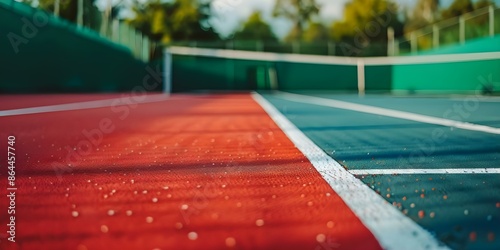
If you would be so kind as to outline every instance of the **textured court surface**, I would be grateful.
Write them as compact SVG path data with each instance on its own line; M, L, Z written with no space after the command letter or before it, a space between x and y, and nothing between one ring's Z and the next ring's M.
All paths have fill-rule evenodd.
M280 94L272 95L263 95L310 138L326 152L350 170L397 169L463 169L500 168L500 135L441 126L348 110L296 102L284 99ZM362 175L358 177L387 200L422 226L435 234L438 239L455 249L500 249L500 174L447 174L431 175L414 173L402 175ZM402 97L382 95L366 96L311 93L305 95L372 106L485 125L498 128L500 124L500 98L494 97L456 96L452 97Z
M207 249L380 249L380 243L298 149L257 102L248 94L228 94L224 95L174 95L169 98L157 95L134 97L115 95L35 96L2 96L1 114L11 113L0 117L1 150L5 152L7 135L16 135L17 171L16 245L6 242L4 230L0 231L2 249ZM328 107L295 102L281 98L279 94L262 95L324 151L350 170L437 168L499 168L500 135L440 126ZM500 183L498 174L429 175L407 174L403 175L357 175L360 179L408 217L435 235L438 240L455 249L500 249L499 233L500 211ZM341 96L321 95L322 97L440 117L456 103L463 104L463 99L437 98L418 98L408 99L386 96ZM499 102L494 99L480 100L480 105L462 120L494 127L500 126ZM52 112L46 111L60 106L50 106L84 101L94 108ZM425 144L436 129L442 129L447 138L429 145ZM0 200L1 224L6 224L7 198ZM0 164L1 195L5 197L6 171ZM32 114L13 115L21 108L46 107L31 110ZM398 249L416 249L407 245ZM369 208L371 204L360 204Z
M258 104L247 95L175 96L163 102L118 106L123 109L103 108L1 117L1 139L11 134L17 137L16 151L19 155L17 167L18 202L17 215L17 247L24 249L115 249L119 246L124 249L218 249L227 247L276 249L280 248L323 249L342 247L348 249L380 249L377 241L325 182L306 159L277 127ZM88 148L82 141L91 141L81 132L99 128L104 118L109 123L102 138L94 136L95 143ZM16 249L2 238L3 248ZM38 104L38 100L33 99L26 107ZM2 199L1 207L6 207L6 199Z

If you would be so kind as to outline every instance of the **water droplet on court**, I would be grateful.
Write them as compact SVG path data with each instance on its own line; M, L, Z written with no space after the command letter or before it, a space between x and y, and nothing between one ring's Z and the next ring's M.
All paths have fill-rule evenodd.
M107 214L110 216L113 216L115 213L115 211L113 210L108 210Z
M316 240L320 243L325 242L326 238L327 237L323 234L319 234L316 236Z
M88 250L88 249L85 245L81 244L80 243L77 247L77 250Z
M153 221L153 217L148 216L147 218L146 216L146 222L148 223L152 223Z
M74 217L78 217L79 215L78 211L72 211L72 216Z
M131 216L133 213L131 210L127 210L126 213L127 216Z
M264 220L260 219L259 219L257 220L256 220L255 224L260 227L261 226L265 225L264 224Z
M470 231L469 237L470 241L475 241L477 238L477 233L473 231L471 233Z
M490 241L491 242L495 240L495 234L493 232L489 232L487 236L489 242Z
M422 210L421 209L418 213L418 217L421 219L425 217L425 212Z
M334 223L333 221L328 221L326 225L327 225L328 228L333 228L335 224Z
M187 204L183 204L182 206L181 204L181 210L187 210L189 206Z
M192 240L196 240L198 238L198 234L195 232L189 232L188 235L188 239Z
M155 198L152 198L152 202L154 203L158 202L158 200L155 196Z
M227 247L234 247L236 244L236 240L232 237L228 237L227 239L226 237L225 243Z
M109 229L106 225L101 225L100 230L101 228L101 232L106 233L110 230Z

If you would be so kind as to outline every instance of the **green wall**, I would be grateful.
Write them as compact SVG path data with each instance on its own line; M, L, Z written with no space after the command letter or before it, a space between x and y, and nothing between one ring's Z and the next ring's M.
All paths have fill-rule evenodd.
M444 63L423 64L413 65L401 65L393 66L392 85L393 92L472 92L483 89L484 79L488 80L490 77L494 80L500 78L500 58L496 60L474 61L466 62ZM495 91L500 91L500 86L496 86Z
M278 85L278 89L285 90L305 89L326 90L356 91L357 87L356 66L351 66L298 63L261 61L187 56L181 55L174 55L172 73L173 92L180 92L202 90L242 90L271 89L269 69L276 70Z
M127 48L115 44L101 37L91 30L79 28L72 24L61 19L56 18L48 13L14 1L0 0L0 93L36 93L59 92L103 92L130 91L133 87L141 84L143 78L147 73L146 68L147 64L135 59Z
M208 57L173 55L173 91L177 92L201 90L241 90L270 89L269 68L277 70L278 90L321 90L344 91L357 91L357 66L354 59L352 65L344 65L286 62L278 60L274 62ZM498 82L500 78L500 59L444 63L434 63L432 58L427 58L428 62L424 64L370 65L365 65L365 87L367 92L436 93L460 93L480 91L484 89L488 81ZM484 38L484 39L451 48L443 48L443 53L462 53L481 52L486 53L500 51L500 37ZM436 51L426 56L435 56L440 53ZM500 91L500 86L495 86L494 91Z

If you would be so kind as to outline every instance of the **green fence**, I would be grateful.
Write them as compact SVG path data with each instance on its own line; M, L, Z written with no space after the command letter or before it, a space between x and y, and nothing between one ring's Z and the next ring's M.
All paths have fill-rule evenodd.
M86 28L78 27L41 10L13 1L0 0L0 93L29 93L52 92L102 92L129 91L135 86L142 83L146 70L147 64L134 58L129 49L101 37L95 32Z
M389 45L395 47L396 54L400 54L417 53L431 49L436 49L447 46L457 44L464 44L479 38L490 37L500 34L500 8L493 6L488 6L463 15L438 22L418 30L407 33L404 37L397 38L394 45Z

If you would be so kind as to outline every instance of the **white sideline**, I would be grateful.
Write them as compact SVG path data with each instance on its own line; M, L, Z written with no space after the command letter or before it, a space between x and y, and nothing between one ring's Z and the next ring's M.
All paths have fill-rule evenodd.
M366 113L379 115L396 118L426 123L458 128L468 130L477 131L494 134L500 134L500 128L492 127L465 122L458 121L436 117L412 113L408 112L389 109L353 103L324 98L290 93L280 92L274 96L291 101L335 108L349 110Z
M366 169L348 170L350 174L357 175L386 175L415 174L500 174L500 168L469 168L465 169L459 168L452 169Z
M156 95L152 95L146 96L145 100L141 100L135 101L133 96L126 96L118 98L91 101L71 103L63 104L51 105L35 107L5 110L0 110L0 117L7 116L23 115L30 114L47 113L52 112L67 111L88 109L108 107L115 106L130 105L142 103L147 103L164 101L170 98L167 96L169 95L160 94ZM124 100L127 100L131 103L124 102ZM117 102L123 102L121 103L115 103Z
M450 249L446 246L439 242L427 231L405 216L362 182L351 174L316 145L295 126L271 104L267 100L257 93L253 93L252 97L268 114L295 145L309 160L322 177L343 200L362 222L372 233L376 237L383 249Z

